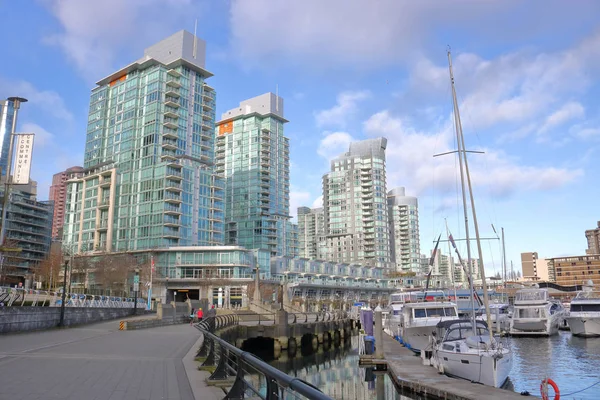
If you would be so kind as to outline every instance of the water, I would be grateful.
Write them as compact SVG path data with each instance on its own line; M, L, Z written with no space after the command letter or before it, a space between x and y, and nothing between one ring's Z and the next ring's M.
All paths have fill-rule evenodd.
M301 357L288 358L284 352L278 360L271 362L273 366L293 376L300 378L317 387L324 393L336 400L426 400L426 397L415 394L400 394L387 373L374 373L372 368L363 368L358 366L359 359L358 352L358 336L353 336L345 345L337 348L324 348L320 347L317 353L312 354Z
M510 380L516 392L527 391L536 396L540 396L540 382L546 377L552 379L559 387L561 394L561 399L593 400L600 399L600 385L579 393L572 395L567 394L580 390L600 380L600 338L583 338L573 337L569 331L560 331L558 335L550 337L514 337L510 339L511 346L514 358L513 368L510 375Z

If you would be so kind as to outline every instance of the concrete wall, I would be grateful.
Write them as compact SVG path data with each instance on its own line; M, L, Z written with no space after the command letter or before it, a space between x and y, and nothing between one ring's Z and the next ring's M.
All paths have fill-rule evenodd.
M0 309L0 333L9 333L48 329L57 327L60 320L60 307L4 307ZM67 307L65 310L65 318L64 322L65 326L70 326L126 317L132 315L134 309L120 308L93 308ZM138 309L137 313L141 315L147 311Z

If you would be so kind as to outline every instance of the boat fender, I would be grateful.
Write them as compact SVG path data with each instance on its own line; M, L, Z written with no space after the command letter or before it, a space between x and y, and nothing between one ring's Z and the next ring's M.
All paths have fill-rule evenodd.
M560 391L557 385L553 380L548 378L549 379L546 379L542 380L540 387L541 396L543 400L549 400L548 391L548 386L552 387L554 391L554 400L560 400Z

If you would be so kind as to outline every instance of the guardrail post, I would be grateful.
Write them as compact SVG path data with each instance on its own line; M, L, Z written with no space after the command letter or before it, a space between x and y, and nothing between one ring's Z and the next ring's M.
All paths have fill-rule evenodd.
M227 363L228 353L226 349L224 349L222 345L219 345L220 350L219 361L217 366L214 372L209 378L211 380L219 380L226 379L228 375L227 369L226 367Z
M265 377L266 381L266 400L280 400L282 397L280 391L279 385L277 384L276 380L271 377L266 375Z
M244 379L244 362L241 356L237 356L237 363L236 378L231 388L225 397L225 399L244 399L244 395L246 390L246 383Z
M214 366L215 364L215 345L214 340L210 340L209 347L209 349L207 357L203 363L202 366Z
M207 343L211 340L207 337L208 336L203 334L203 341L199 351L197 354L197 357L207 357L208 353L209 344Z

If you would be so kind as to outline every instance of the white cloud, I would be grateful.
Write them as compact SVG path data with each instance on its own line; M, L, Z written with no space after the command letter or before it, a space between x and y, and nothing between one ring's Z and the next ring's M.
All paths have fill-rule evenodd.
M141 48L165 37L180 29L182 20L189 16L192 0L106 0L101 2L72 0L44 0L50 11L56 18L62 27L62 32L44 37L45 42L59 47L87 78L97 80L103 77L116 67L113 63L118 53L126 49L135 49L140 53L136 56L129 56L128 63L142 56Z
M358 109L358 102L367 99L371 94L367 91L347 91L340 93L337 97L337 101L336 105L329 109L323 110L315 113L316 124L320 127L327 126L332 126L341 128L345 128L349 119L355 115Z
M432 158L434 154L454 150L452 132L448 124L433 132L417 132L400 118L393 116L387 111L382 111L368 118L364 125L365 131L369 136L384 136L388 138L387 159L387 175L389 187L404 186L411 188L419 194L431 189L447 194L455 189L458 182L458 169L453 156L447 156ZM501 152L488 149L483 149L487 153L483 156L470 157L469 161L473 183L478 187L486 187L488 192L497 196L507 196L518 190L547 190L563 186L581 177L584 172L580 169L575 169L521 165Z
M515 0L458 0L450 2L442 2L434 0L380 0L366 8L363 0L291 0L275 3L270 0L232 0L231 5L230 20L233 51L247 63L268 68L268 58L280 60L286 58L293 60L295 65L314 67L318 65L353 67L377 67L405 62L410 59L440 34L447 32L457 32L490 43L511 41L521 43L547 29L552 29L557 36L569 34L575 24L580 28L584 26L595 26L593 15L597 15L599 7L598 2L586 1L573 7L558 0L534 1L527 8ZM519 22L514 19L515 13L520 15Z
M317 199L316 198L312 204L311 208L319 208L323 207L323 197L321 194Z
M312 208L319 207L314 205L319 203L319 199L322 205L322 195L315 200L311 200L314 198L310 192L306 191L297 190L293 187L290 192L290 215L292 215L292 220L297 222L297 211L298 207L305 207L307 206Z
M545 132L554 127L559 126L570 120L584 117L585 113L585 109L580 103L576 102L568 102L559 109L548 116L545 121L544 125L540 128L539 132Z
M24 132L33 133L35 134L34 143L34 153L35 153L54 144L54 135L49 132L40 126L34 123L28 122L23 122L21 129Z
M72 114L65 104L64 99L56 92L48 90L41 90L37 88L29 82L25 81L11 81L4 79L0 79L0 92L5 93L9 96L19 96L27 99L28 103L22 105L21 110L28 108L38 108L48 115L57 119L67 122L72 122L74 118Z
M320 141L317 152L320 156L326 159L328 163L333 158L343 153L348 151L350 143L354 140L352 136L348 133L344 132L335 132L329 133Z

